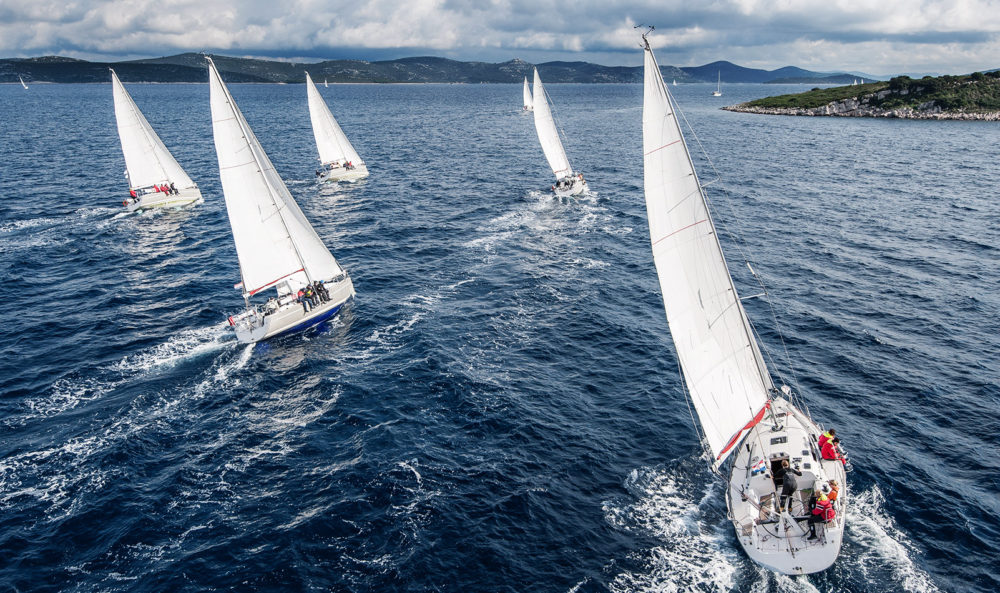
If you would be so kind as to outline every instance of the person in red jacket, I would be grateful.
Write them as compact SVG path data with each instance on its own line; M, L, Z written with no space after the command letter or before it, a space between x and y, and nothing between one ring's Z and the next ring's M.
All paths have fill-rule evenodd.
M838 437L833 437L833 438L825 442L821 450L821 455L824 460L839 460L846 465L845 459L841 455L837 446L840 442Z
M836 518L836 513L832 503L824 493L817 501L816 504L808 521L810 530L810 536L806 539L817 539L815 525L818 523L828 523Z
M831 429L821 434L818 440L818 445L821 451L826 443L826 442L835 438L836 434L836 430L832 428Z

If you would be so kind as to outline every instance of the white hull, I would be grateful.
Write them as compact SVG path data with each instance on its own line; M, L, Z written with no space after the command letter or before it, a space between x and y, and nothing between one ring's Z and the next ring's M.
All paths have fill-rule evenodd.
M842 462L821 460L817 441L821 430L808 417L784 399L778 398L770 404L782 430L773 430L774 424L769 414L750 431L735 453L727 493L727 502L738 539L750 558L767 568L779 573L793 575L820 572L830 567L837 560L844 532L847 502L846 475ZM834 505L836 516L829 524L816 524L817 539L809 540L810 497L831 479L837 480L840 490ZM780 492L771 476L783 458L800 467L803 476L795 476L799 489L794 493L791 513L777 514ZM752 477L750 468L761 458L765 459L767 470Z
M557 181L557 185L552 186L552 189L557 197L566 197L581 194L589 189L586 181L579 176L573 177L569 186L560 186Z
M337 313L342 306L355 295L353 284L349 276L345 274L343 279L337 282L327 281L325 285L330 296L330 300L324 303L320 303L307 312L302 303L296 302L294 296L289 295L274 303L273 307L263 306L255 307L236 317L230 319L239 343L253 343L285 333L302 330L319 323Z
M169 194L162 192L147 193L141 196L137 199L129 199L125 201L125 206L128 212L157 208L182 207L190 204L202 199L201 191L196 187L192 187L181 190L176 194Z
M722 93L717 91L713 91L711 95L717 97L722 96Z
M321 172L319 176L319 180L324 182L329 181L344 181L353 182L370 176L365 164L360 164L351 169L347 169L342 167L338 167L330 169L326 169Z

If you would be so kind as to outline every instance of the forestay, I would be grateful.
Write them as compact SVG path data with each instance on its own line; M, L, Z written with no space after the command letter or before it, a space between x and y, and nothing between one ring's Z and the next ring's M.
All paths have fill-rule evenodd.
M213 62L209 61L211 107L215 142L225 200L240 264L244 294L251 295L286 279L293 288L314 280L332 278L342 271L333 256L318 236L295 202L253 133L222 80Z
M339 126L307 71L306 78L309 110L312 126L320 157L320 161L324 164L335 162L350 162L356 165L363 163L360 157Z
M572 172L566 153L559 137L558 131L546 97L545 91L536 68L534 72L533 101L534 124L544 153L557 179L569 176Z
M166 148L124 88L116 73L112 70L113 97L118 131L126 164L131 189L144 188L155 184L174 183L178 189L188 188L195 185Z
M728 270L702 188L697 177L668 92L654 57L646 47L643 125L644 183L652 248L669 326L685 381L716 464L722 463L745 432L761 419L773 386Z

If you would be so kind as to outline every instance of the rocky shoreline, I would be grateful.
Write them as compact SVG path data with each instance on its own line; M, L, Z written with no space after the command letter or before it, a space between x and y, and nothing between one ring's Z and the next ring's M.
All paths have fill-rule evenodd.
M863 117L938 120L961 120L1000 121L1000 112L948 112L933 104L921 105L916 109L911 108L885 109L870 106L856 98L852 98L813 108L780 108L752 106L746 103L721 108L730 111L774 115Z

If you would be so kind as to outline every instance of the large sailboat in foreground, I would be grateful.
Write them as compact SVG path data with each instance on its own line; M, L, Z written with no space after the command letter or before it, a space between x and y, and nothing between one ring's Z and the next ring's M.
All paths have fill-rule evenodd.
M184 171L151 127L123 86L116 73L111 69L114 105L118 131L125 160L130 197L122 202L129 212L160 207L178 207L192 203L202 198L199 188Z
M523 111L533 111L533 101L531 91L530 91L528 82L526 77L524 77L523 86Z
M317 171L317 176L323 181L354 181L368 176L369 173L365 164L336 121L307 71L306 81L309 111L322 167Z
M809 574L831 567L838 556L844 531L847 496L845 466L838 460L823 460L818 444L821 428L797 405L789 386L775 387L727 267L709 209L675 113L675 107L645 36L643 135L645 195L652 248L668 323L688 395L694 407L716 473L728 464L727 506L739 541L751 559L774 571L786 574ZM831 522L815 524L818 536L810 538L809 522L814 500L832 480L836 480L840 492L833 504L836 515ZM780 477L783 460L801 472L789 511L780 511L778 503L783 481Z
M537 68L534 68L533 94L532 101L535 127L544 153L557 180L552 188L557 196L568 196L575 195L587 190L587 184L582 174L573 171L559 136L559 132L553 117Z
M239 342L250 343L307 328L333 316L355 293L351 279L319 237L294 200L238 108L211 59L207 57L209 66L210 96L214 137L224 195L240 266L242 292L246 307L245 312L229 318ZM277 292L263 304L251 304L250 298L272 288ZM310 302L297 294L311 288L316 295Z

